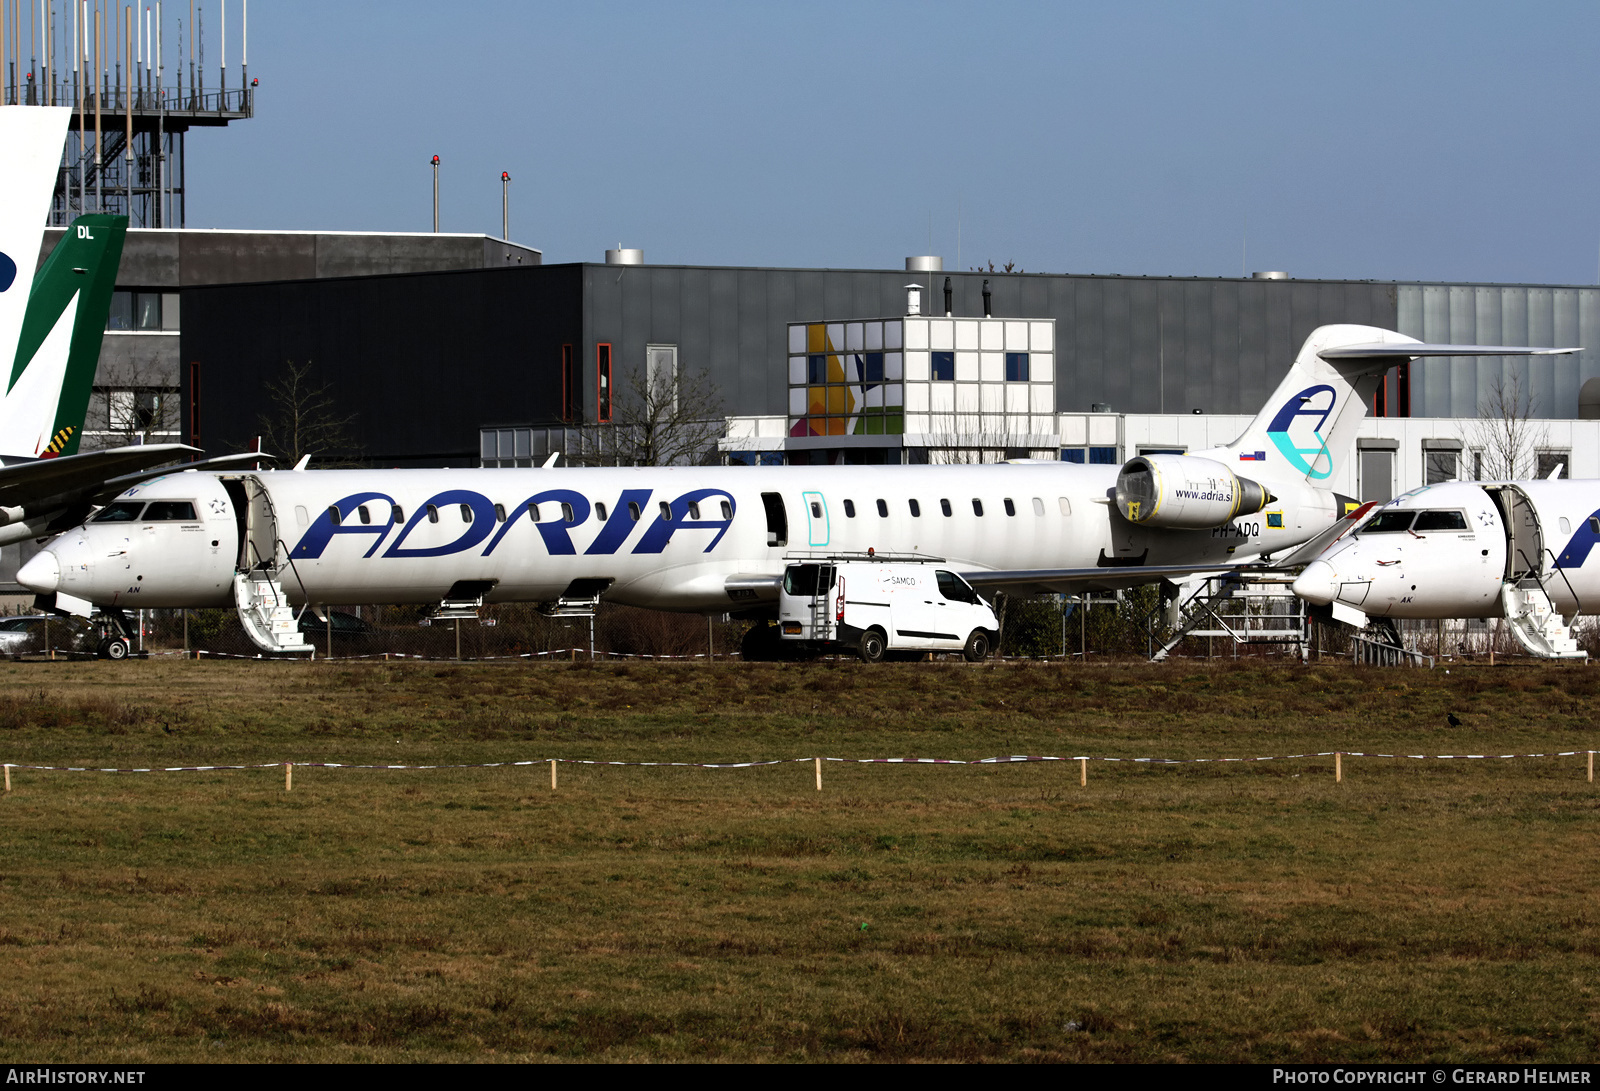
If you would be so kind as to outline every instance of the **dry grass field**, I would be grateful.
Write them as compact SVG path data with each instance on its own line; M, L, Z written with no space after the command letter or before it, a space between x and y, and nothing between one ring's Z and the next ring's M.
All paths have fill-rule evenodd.
M300 768L286 794L281 770L120 775L15 771L0 813L0 1054L6 1061L772 1060L1592 1060L1600 1030L1600 794L1579 757L1472 761L1347 758L1338 784L1329 758L1228 765L1092 764L1086 789L1075 765L915 766L827 764L820 794L809 762L735 770L563 765L553 792L547 766L422 772ZM821 755L979 758L1000 753L1221 758L1336 750L1514 754L1595 747L1600 669L1543 665L1408 671L1274 665L650 665L275 664L170 662L0 664L0 761L110 766L316 761L420 763L547 759L719 761Z

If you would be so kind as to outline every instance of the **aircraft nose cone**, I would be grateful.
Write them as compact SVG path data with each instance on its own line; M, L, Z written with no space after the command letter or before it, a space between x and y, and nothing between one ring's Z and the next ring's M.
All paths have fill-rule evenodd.
M21 567L16 576L18 583L32 591L43 594L57 591L60 585L60 566L54 553L46 550L39 553Z
M1310 563L1293 583L1292 588L1295 594L1306 601L1316 605L1327 605L1333 602L1337 592L1334 568L1325 561L1317 560Z

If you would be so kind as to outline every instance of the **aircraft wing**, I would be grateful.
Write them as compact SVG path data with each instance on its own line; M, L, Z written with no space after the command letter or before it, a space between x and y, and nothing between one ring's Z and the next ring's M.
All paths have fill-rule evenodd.
M100 487L84 497L87 502L94 504L104 504L132 486L157 477L195 470L220 470L232 467L241 468L247 464L278 461L274 456L261 452L242 452L171 466L134 472L105 480Z
M183 444L152 444L137 446L128 446L52 458L18 462L0 466L0 506L24 507L66 495L97 489L109 479L173 461L187 453L198 453L197 449Z
M1273 567L1279 569L1287 569L1308 563L1336 541L1357 527L1373 509L1380 505L1376 502L1369 501L1354 510L1347 516L1336 521L1317 536L1298 547L1275 563Z
M1207 564L1097 567L1068 569L993 570L961 571L960 576L975 587L1002 589L1010 587L1045 586L1064 584L1084 584L1109 588L1137 586L1163 579L1177 580L1196 575L1234 573L1244 574L1266 571L1269 566L1258 564L1213 563Z

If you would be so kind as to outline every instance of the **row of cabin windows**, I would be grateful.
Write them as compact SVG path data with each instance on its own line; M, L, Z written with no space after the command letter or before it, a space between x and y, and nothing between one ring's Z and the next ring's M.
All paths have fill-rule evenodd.
M1031 502L1035 516L1045 516L1046 506L1042 498L1034 497ZM843 506L846 518L856 518L856 506L852 499L844 499ZM1017 515L1017 506L1011 497L1003 500L1005 515L1012 517ZM1070 516L1071 510L1068 498L1058 496L1058 505L1062 516ZM947 517L954 515L951 501L946 498L939 501L942 514ZM973 498L971 502L974 515L980 517L985 514L982 499ZM920 502L911 498L908 502L911 517L921 517ZM878 498L876 505L878 516L886 518L889 514L887 502ZM811 504L813 517L822 517L821 504L813 500Z
M570 503L560 502L561 522L576 523L575 512ZM362 525L372 524L372 513L368 505L358 505L355 514ZM345 516L336 504L327 508L330 521L335 527L341 525ZM391 505L390 516L392 524L399 525L405 523L404 509L399 505ZM463 503L459 505L460 521L469 524L475 519L471 505ZM641 520L643 513L639 503L629 502L627 506L629 517L636 522ZM428 504L425 509L428 521L434 524L440 522L440 511L436 505ZM701 520L701 510L698 502L690 501L687 506L687 514L691 520ZM595 502L594 513L602 523L608 519L608 506L603 502ZM543 521L539 504L529 504L525 507L534 523ZM496 522L503 523L509 518L505 505L496 503L494 509ZM673 517L671 506L663 500L659 505L660 518L669 522ZM720 502L721 518L729 521L732 517L732 507L726 499Z

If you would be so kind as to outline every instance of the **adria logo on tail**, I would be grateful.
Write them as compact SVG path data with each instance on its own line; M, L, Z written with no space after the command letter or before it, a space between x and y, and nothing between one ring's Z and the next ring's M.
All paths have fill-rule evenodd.
M4 252L0 252L0 292L4 292L11 287L15 280L17 272L17 267L14 261Z
M1331 386L1321 384L1303 390L1289 400L1268 425L1268 436L1292 467L1317 480L1330 478L1333 467L1322 430L1337 403L1337 394ZM1301 417L1316 418L1309 435L1295 427Z

